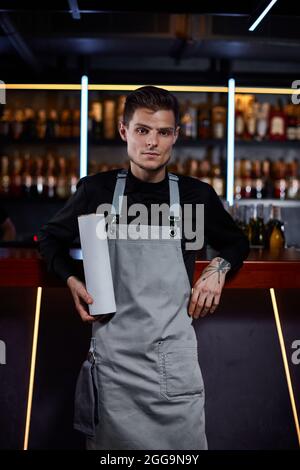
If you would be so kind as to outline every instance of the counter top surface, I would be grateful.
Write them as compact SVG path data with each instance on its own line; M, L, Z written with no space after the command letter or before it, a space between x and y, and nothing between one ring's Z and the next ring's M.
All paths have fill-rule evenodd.
M263 288L267 289L271 287L278 288L300 288L300 250L295 248L289 248L276 252L272 252L261 249L252 249L247 260L245 261L243 266L238 272L227 275L225 288ZM0 286L6 286L35 287L39 286L50 287L64 287L63 283L53 275L47 272L45 263L41 258L37 248L31 247L24 247L2 246L0 249ZM215 254L199 253L195 267L194 283L197 280L201 272ZM73 248L70 254L77 260L81 260L81 250Z

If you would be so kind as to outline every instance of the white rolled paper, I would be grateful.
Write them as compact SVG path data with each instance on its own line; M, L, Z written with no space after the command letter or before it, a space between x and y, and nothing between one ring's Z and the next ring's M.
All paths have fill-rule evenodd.
M103 214L89 214L78 217L79 230L82 252L83 264L87 290L93 299L93 303L89 305L89 309L90 315L98 315L116 312L116 307L110 260L107 237L105 226L105 218Z

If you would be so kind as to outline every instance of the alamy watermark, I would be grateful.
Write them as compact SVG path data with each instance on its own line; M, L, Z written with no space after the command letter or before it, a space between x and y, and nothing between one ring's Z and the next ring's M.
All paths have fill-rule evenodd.
M119 206L122 208L119 217L118 223L123 226L127 226L127 230L110 230L116 227L114 214L115 212L112 204L107 203L101 204L97 207L96 213L104 215L104 223L108 225L108 230L109 238L132 239L130 240L145 239L158 239L183 238L185 241L185 250L200 250L204 244L204 204L184 204L183 208L179 205L170 206L166 203L160 204L151 204L150 210L146 205L140 203L132 204L128 209L127 200L127 196L119 197ZM106 236L100 225L97 231L97 237L101 238ZM154 230L160 225L161 230ZM128 219L134 218L128 223Z
M294 340L291 346L291 348L295 350L292 354L291 358L291 362L295 365L299 365L300 363L300 340Z
M4 341L2 340L0 340L0 365L5 365L6 363L6 345Z
M292 83L291 88L296 90L293 92L291 97L292 103L296 105L300 103L300 80L294 80Z

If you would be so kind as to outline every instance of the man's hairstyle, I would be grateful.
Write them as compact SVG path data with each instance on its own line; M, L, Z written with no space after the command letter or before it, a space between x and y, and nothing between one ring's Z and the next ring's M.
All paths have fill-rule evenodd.
M137 89L129 94L126 99L124 108L123 117L123 121L126 126L128 126L130 121L132 118L135 111L139 108L145 108L153 110L155 112L159 110L169 110L173 111L175 119L175 126L179 126L179 105L176 97L168 91L164 89L158 87L152 86L145 86Z

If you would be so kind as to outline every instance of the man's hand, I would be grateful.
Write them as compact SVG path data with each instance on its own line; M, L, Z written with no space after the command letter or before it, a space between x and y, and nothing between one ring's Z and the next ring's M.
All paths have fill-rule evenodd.
M215 257L203 271L200 277L195 284L193 288L188 310L190 316L197 320L199 316L204 317L208 312L213 313L219 304L221 294L225 279L226 274L230 269L231 266L229 262L219 257Z
M93 299L87 291L84 284L80 280L74 276L69 276L67 280L67 284L71 291L75 304L77 310L83 321L88 322L94 322L97 318L97 317L89 315L88 311L86 308L86 304L93 304Z

